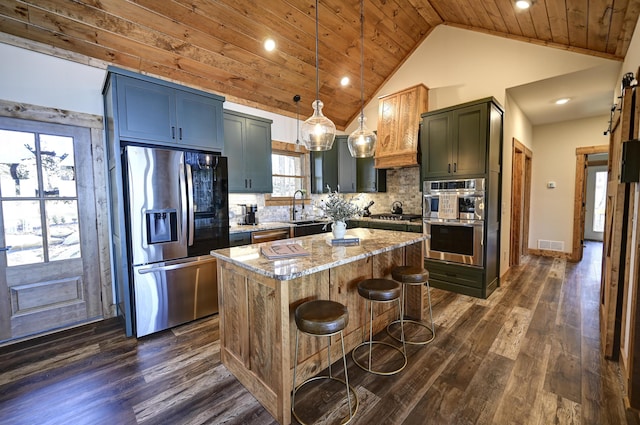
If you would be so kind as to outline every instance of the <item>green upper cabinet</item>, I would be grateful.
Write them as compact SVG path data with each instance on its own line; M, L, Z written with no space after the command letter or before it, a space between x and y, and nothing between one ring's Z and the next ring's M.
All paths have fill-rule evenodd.
M118 130L120 139L170 145L177 144L187 147L218 151L223 151L222 107L224 98L185 87L183 89L176 85L149 77L126 72L124 76L119 71L111 76L115 81L117 105Z
M352 158L348 148L348 135L336 136L331 151L311 152L311 165L312 193L319 194L327 192L327 185L334 191L339 184L341 193L386 192L386 169L374 169L374 158Z
M229 193L269 193L273 192L272 177L271 148L271 120L261 118L232 111L224 111L224 152L228 159L229 187Z
M486 173L486 169L489 107L492 101L485 100L455 107L422 114L422 124L420 138L422 157L422 179L445 177L461 177L480 176Z
M356 192L361 193L365 193L386 192L386 169L376 169L375 166L373 157L369 158L357 158L356 161Z
M356 192L356 159L352 157L348 148L348 136L336 136L334 143L334 148L337 148L338 156L338 184L342 193L352 193Z

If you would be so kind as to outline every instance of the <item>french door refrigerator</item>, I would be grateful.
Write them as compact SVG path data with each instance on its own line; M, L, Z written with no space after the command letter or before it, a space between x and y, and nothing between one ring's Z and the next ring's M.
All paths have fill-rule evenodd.
M126 314L127 330L139 337L197 319L218 312L215 259L208 254L210 250L229 246L227 158L212 152L188 151L132 145L124 147L123 166L124 178L125 220L127 231L129 278L130 313Z

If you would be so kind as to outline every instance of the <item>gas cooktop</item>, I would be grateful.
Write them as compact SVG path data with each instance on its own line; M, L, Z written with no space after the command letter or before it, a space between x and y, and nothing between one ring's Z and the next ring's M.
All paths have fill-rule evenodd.
M387 213L383 214L372 214L369 218L376 219L395 221L399 221L403 220L410 221L417 221L422 219L422 216L418 214L396 214Z

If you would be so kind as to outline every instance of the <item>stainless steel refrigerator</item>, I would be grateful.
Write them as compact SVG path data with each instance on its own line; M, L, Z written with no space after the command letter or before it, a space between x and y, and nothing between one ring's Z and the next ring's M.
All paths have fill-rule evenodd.
M210 250L228 246L229 240L227 158L214 153L129 145L124 148L123 169L125 176L125 217L127 232L129 275L129 304L131 311L126 316L127 330L140 337L218 312L215 259L208 254Z

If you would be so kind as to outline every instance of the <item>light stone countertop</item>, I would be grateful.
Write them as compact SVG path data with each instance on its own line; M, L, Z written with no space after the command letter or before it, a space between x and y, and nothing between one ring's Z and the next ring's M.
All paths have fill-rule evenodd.
M264 223L260 223L256 225L245 225L231 224L229 230L230 234L236 233L247 232L252 232L264 230L269 230L281 228L289 228L293 226L293 224L284 222L266 222Z
M360 238L360 244L352 246L335 246L331 245L332 233L326 233L262 243L215 250L211 251L211 255L219 259L230 262L251 271L267 277L282 280L289 280L314 273L398 248L423 241L426 237L421 233L415 233L364 228L348 229L344 238L355 237ZM309 256L272 260L267 259L260 252L260 247L275 244L293 244L299 244L311 254Z

